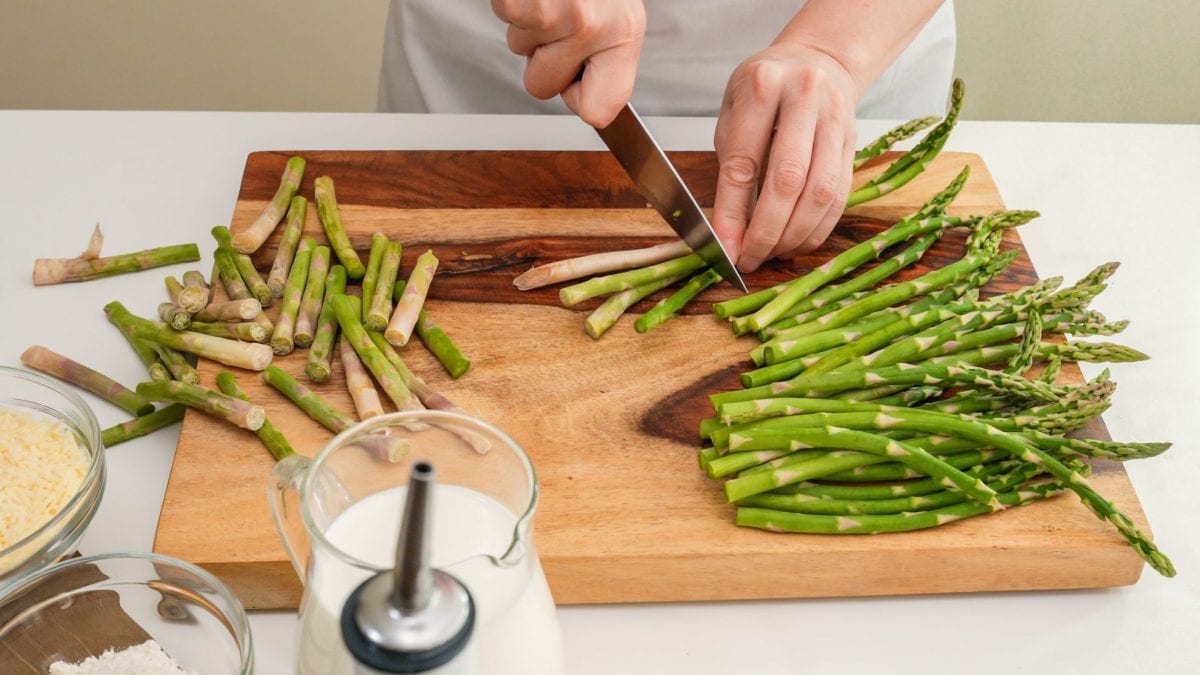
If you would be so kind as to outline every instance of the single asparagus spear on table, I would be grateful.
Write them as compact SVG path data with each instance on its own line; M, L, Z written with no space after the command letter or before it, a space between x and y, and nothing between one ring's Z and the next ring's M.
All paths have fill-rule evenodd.
M261 428L265 419L265 411L260 407L243 400L229 396L202 386L175 381L166 382L143 382L138 385L138 392L147 398L158 401L167 401L184 404L235 425L252 431Z
M370 375L352 347L342 335L338 340L337 346L344 373L346 386L360 420L364 420L384 413L382 403Z
M280 184L271 200L252 224L233 238L231 244L235 251L245 254L253 253L264 243L282 218L291 201L298 191L306 163L304 159L298 156L293 156L288 159L281 177Z
M240 342L188 332L178 332L131 314L117 303L110 303L106 308L114 322L118 322L135 337L162 344L172 349L191 353L197 356L214 360L227 365L255 370L260 370L268 366L272 358L271 349L265 345Z
M363 298L362 319L365 325L370 308L370 304L373 297L380 266L385 252L391 243L388 237L382 233L378 232L372 235L371 245L364 275L361 281L361 297Z
M365 307L363 324L366 329L379 331L386 329L393 309L393 290L399 269L402 252L402 245L397 242L389 242L385 248L380 262L375 286L369 296L364 291L363 302Z
M297 311L294 332L294 339L296 346L307 348L312 343L325 292L325 283L330 263L330 251L328 247L317 245L311 252L308 272L300 305Z
M346 283L346 269L340 265L334 265L326 277L323 301L318 319L313 341L309 349L305 373L312 382L321 383L327 381L330 375L333 345L338 329L338 325L329 302L331 297L345 293Z
M404 346L410 338L438 267L439 261L432 251L427 250L417 258L400 298L396 303L395 308L384 332L386 339L396 347Z
M182 244L145 250L139 252L99 258L35 259L32 282L36 285L49 285L72 282L80 282L186 262L194 262L200 260L197 244Z
M262 425L255 432L270 454L278 461L294 454L294 449L284 435L265 417ZM250 402L249 398L239 386L233 373L226 371L221 371L216 378L216 382L219 389L228 396L245 401Z
M187 406L180 404L172 404L141 417L137 417L128 421L114 425L103 430L101 436L104 447L109 448L119 444L148 434L182 420Z
M292 198L287 212L285 227L281 236L278 248L266 281L268 287L275 298L282 297L294 255L302 234L307 211L307 201L304 197L297 195Z
M363 278L365 269L346 233L341 220L340 210L337 203L333 180L327 176L321 176L314 181L314 191L318 207L318 215L333 253L345 268L349 279L356 280Z
M291 352L294 348L293 334L298 311L302 300L305 284L309 270L311 253L316 246L315 239L305 237L299 245L293 261L270 343L272 348L276 354L285 355Z
M232 244L232 237L228 228L224 226L215 226L211 231L219 246L229 252L230 257L251 294L265 307L270 305L274 296L267 284L256 269L252 260L247 254L236 251Z
M429 319L427 309L421 308L415 328L416 334L429 351L435 356L453 378L457 379L469 370L471 363L463 354L447 333ZM407 283L403 280L397 280L394 285L393 300L398 302Z
M86 390L92 393L135 416L144 416L154 411L154 405L147 399L101 373L39 345L34 345L25 350L20 357L22 363L32 369L42 372Z
M563 260L532 268L514 279L514 285L521 290L530 290L561 282L609 272L640 268L688 255L692 251L683 240L676 240L642 249L601 253L571 259Z
M224 285L228 296L232 299L254 298L242 277L233 259L233 255L229 250L219 246L214 252L214 262L216 274L213 279L220 278Z

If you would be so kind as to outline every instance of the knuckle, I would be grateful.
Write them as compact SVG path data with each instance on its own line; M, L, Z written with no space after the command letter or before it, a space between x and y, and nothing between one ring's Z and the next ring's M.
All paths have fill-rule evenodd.
M803 162L793 159L786 159L779 162L777 166L771 171L771 186L778 194L793 195L800 193L805 184L808 168Z
M746 77L749 87L749 92L755 99L762 100L774 97L780 90L782 86L783 74L780 64L770 60L755 60L746 65Z
M826 177L821 177L810 183L808 188L811 198L816 205L820 207L827 207L834 203L838 196L839 191L839 187L836 182Z
M719 175L737 187L752 187L757 182L758 174L758 163L751 157L744 155L734 155L720 161Z

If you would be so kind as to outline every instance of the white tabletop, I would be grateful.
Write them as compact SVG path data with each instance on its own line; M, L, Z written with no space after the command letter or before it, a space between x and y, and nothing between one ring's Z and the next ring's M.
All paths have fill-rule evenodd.
M626 673L687 674L869 672L1073 672L1128 673L1195 672L1200 668L1200 420L1199 301L1191 278L1200 248L1200 215L1191 202L1200 162L1200 127L962 122L947 147L983 155L1009 207L1039 209L1043 216L1021 230L1038 270L1075 279L1104 260L1124 264L1096 306L1112 318L1131 319L1131 328L1115 339L1152 354L1151 362L1112 367L1120 388L1106 420L1115 439L1171 441L1177 446L1163 456L1128 468L1162 549L1174 558L1180 577L1164 580L1149 569L1134 587L1110 590L889 598L568 607L559 610L571 675ZM77 255L96 220L105 226L106 250L113 253L187 241L206 242L210 226L229 220L247 152L264 149L603 149L594 134L575 119L515 116L423 116L346 114L66 112L0 112L0 308L5 318L0 337L0 363L17 366L19 352L35 342L59 350L130 384L144 378L144 370L117 332L107 325L100 308L113 298L147 314L161 301L161 274L139 275L35 289L29 281L33 258ZM178 431L176 427L110 450L107 496L79 547L84 554L150 549ZM251 615L259 674L290 673L294 614L275 612ZM670 149L710 149L712 119L655 119L651 126ZM124 420L123 412L89 398L103 426ZM859 134L871 138L888 125L864 121Z

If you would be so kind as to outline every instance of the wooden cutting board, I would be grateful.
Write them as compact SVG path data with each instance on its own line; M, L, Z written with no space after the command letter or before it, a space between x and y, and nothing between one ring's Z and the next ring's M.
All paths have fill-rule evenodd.
M536 543L555 598L561 604L871 595L1098 587L1132 584L1143 564L1116 533L1070 496L914 533L870 536L787 535L736 527L719 485L697 469L698 422L712 413L707 395L736 387L754 340L736 337L710 313L711 302L734 295L727 285L711 289L682 316L643 336L634 333L629 315L598 342L585 336L582 320L598 301L567 310L558 305L556 287L527 292L515 291L511 279L532 266L568 257L659 243L673 236L606 152L325 152L298 152L309 161L300 193L311 197L314 177L333 176L347 229L364 262L371 234L380 230L405 244L403 275L420 252L431 247L443 261L427 308L474 361L470 373L454 382L416 341L402 352L413 368L464 408L508 431L532 456L543 492L536 520ZM226 581L250 608L296 608L301 588L273 529L264 494L272 461L253 435L190 411L185 419L158 526L154 550L198 563ZM951 210L955 214L985 213L1004 205L980 157L946 152L905 189L853 210L824 248L789 263L774 263L747 280L758 289L806 270L913 210L968 164L973 175ZM302 454L313 455L332 437L249 371L238 379ZM290 151L250 154L231 222L235 232L247 226L271 197ZM684 152L672 155L703 206L712 205L716 170L713 153ZM1143 528L1146 520L1122 467L1101 464L1093 483ZM914 276L962 255L962 234L952 233L903 276ZM1036 278L1025 253L990 289L1010 289ZM339 368L319 392L344 412L353 412ZM302 379L304 351L276 360L279 366ZM254 258L263 270L273 258L278 232ZM211 385L218 366L201 363L203 382ZM323 237L312 208L305 233ZM880 170L887 158L859 172L859 183ZM1063 378L1080 378L1074 366L1065 368ZM1010 233L1007 246L1021 247L1018 235ZM634 308L640 314L663 294Z

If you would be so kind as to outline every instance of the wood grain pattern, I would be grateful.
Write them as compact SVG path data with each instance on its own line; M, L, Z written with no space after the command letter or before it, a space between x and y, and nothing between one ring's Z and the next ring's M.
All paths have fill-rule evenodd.
M629 315L598 342L583 334L581 313L593 307L559 308L556 287L521 294L510 281L531 266L582 254L657 243L672 237L606 153L570 152L303 152L309 164L300 193L310 195L312 178L333 176L348 233L364 257L371 234L381 230L405 244L404 273L418 253L432 247L444 260L428 308L475 362L468 376L454 382L419 345L403 350L411 366L466 409L508 431L532 456L543 488L535 531L541 559L558 603L578 603L800 597L1096 587L1134 583L1143 566L1119 536L1070 496L913 534L846 537L782 535L736 527L718 484L705 478L696 466L697 423L711 413L706 395L735 387L753 340L735 337L709 311L710 303L733 295L725 286L710 288L686 315L642 336L633 332ZM251 434L188 412L159 521L155 550L196 562L224 579L250 608L296 607L300 586L272 527L263 493L272 461ZM911 211L968 163L973 176L952 209L955 214L986 213L1003 205L979 156L946 152L905 189L853 210L828 244L810 256L773 264L746 279L753 288L763 288L805 270ZM331 436L250 373L238 373L241 383L303 454L313 455ZM249 224L273 192L289 151L251 154L231 222L234 232ZM1093 483L1141 526L1146 521L1122 467L1099 466ZM673 157L703 205L711 206L715 168L712 153L674 153ZM917 275L962 255L961 234L954 233L902 277ZM1004 290L1037 278L1025 252L991 289ZM337 366L331 382L318 388L338 409L352 411ZM277 360L278 366L302 378L304 353ZM255 259L264 268L273 255L276 233ZM204 362L199 370L210 385L218 367ZM305 233L321 236L311 209ZM663 293L634 308L642 312ZM883 163L860 172L863 181ZM1006 245L1021 246L1015 231ZM1063 377L1080 377L1072 366Z

